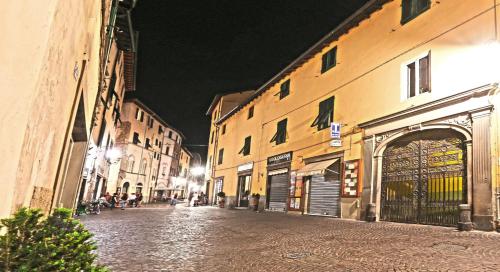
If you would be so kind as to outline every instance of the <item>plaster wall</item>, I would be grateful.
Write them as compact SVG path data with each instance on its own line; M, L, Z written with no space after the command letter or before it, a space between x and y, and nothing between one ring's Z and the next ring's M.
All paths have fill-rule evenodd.
M360 123L484 85L499 81L500 52L497 40L494 2L487 0L464 0L459 2L451 0L431 1L431 8L405 24L401 24L401 1L392 1L353 28L273 86L218 127L212 124L211 131L219 131L214 143L209 143L209 156L213 157L216 169L211 178L224 177L224 190L228 196L234 196L236 191L236 169L239 164L254 160L252 192L265 193L266 171L266 157L293 150L292 172L304 166L303 158L343 151L344 160L362 159L363 133L358 127ZM406 86L402 75L408 63L430 52L431 59L431 92L407 99ZM318 104L331 96L335 96L334 121L342 125L342 147L329 147L330 129L319 130L311 126L318 113ZM321 56L337 45L337 66L321 74ZM276 123L288 118L286 143L278 145L269 142L276 132ZM252 154L244 157L238 154L247 135L252 135ZM347 217L360 217L354 200L343 200L343 208L350 211ZM275 94L279 92L281 84L290 79L290 94L281 100ZM255 119L245 120L249 105L255 105ZM224 147L224 162L217 166L217 152ZM220 135L220 126L226 124L226 135ZM210 193L214 183L212 179Z
M63 176L63 163L68 157L69 138L73 123L80 94L83 93L85 110L86 128L90 130L90 121L97 92L101 22L100 18L101 2L96 0L84 1L37 1L21 0L19 1L5 1L0 12L0 31L4 38L0 46L0 89L0 100L3 104L0 108L0 126L4 128L0 133L0 140L10 144L0 147L0 154L10 159L0 163L0 169L2 173L0 198L3 202L0 206L0 217L5 217L22 206L38 207L48 211L52 204L52 198ZM78 81L82 84L77 89Z

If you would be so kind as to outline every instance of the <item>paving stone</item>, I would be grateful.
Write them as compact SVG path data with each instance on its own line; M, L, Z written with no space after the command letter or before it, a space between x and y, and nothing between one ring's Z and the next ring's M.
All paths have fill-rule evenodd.
M281 213L256 213L245 210L231 210L208 207L195 207L155 205L123 210L106 211L98 215L83 216L82 221L93 234L98 246L99 263L106 265L113 271L324 271L500 271L500 234L491 232L459 232L452 228L383 222L372 223L321 217L288 215Z

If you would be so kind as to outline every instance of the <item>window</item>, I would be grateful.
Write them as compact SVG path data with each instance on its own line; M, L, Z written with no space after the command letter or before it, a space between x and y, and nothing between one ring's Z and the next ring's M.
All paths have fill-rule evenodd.
M222 135L224 135L226 131L226 125L225 123L222 127Z
M410 98L431 91L430 80L430 53L425 56L415 61L408 64L404 67L404 77L403 81L406 86L403 87L406 93L406 98Z
M134 132L133 137L133 142L134 144L138 144L142 142L139 140L139 134L136 132Z
M130 155L128 158L127 167L127 171L132 173L133 172L134 164L135 160L133 155Z
M219 165L223 163L223 158L224 150L223 148L219 150L218 159L218 163Z
M172 138L172 131L169 131L168 136L171 140Z
M159 145L158 145L161 150L162 147L162 143L163 142L159 141Z
M169 154L170 152L170 148L168 145L166 148L166 155L171 155Z
M149 115L148 120L148 124L149 128L153 128L154 124L154 120L151 115L150 117Z
M210 141L212 145L214 142L214 131L212 131L211 136L211 140Z
M158 130L158 134L162 134L163 133L163 129L161 125L159 125Z
M430 0L402 0L402 11L401 24L404 24L412 20L425 11L430 8Z
M147 163L146 159L144 159L142 165L142 166L140 170L140 174L145 174L146 172Z
M251 106L249 109L248 114L248 118L246 119L249 119L253 117L254 113L254 106Z
M337 48L336 46L330 50L322 56L322 62L321 73L323 73L336 66L336 58Z
M158 143L158 139L155 139L155 146L158 146L159 142Z
M238 154L243 154L245 156L250 154L251 144L251 136L247 136L244 141L244 145L242 149L240 150Z
M331 97L319 103L319 111L317 116L311 125L311 127L313 127L317 126L319 131L323 129L328 128L333 121L334 103L334 97Z
M289 95L290 89L290 80L288 80L281 84L280 89L279 98L282 99L287 96Z
M150 148L151 147L150 143L150 139L148 137L147 139L146 137L145 148Z
M286 135L287 119L284 119L277 123L277 130L275 134L272 138L270 142L275 142L277 146L278 145L286 142Z
M98 137L97 146L99 146L99 148L102 144L105 133L106 125L106 121L107 120L103 119L101 125Z
M139 122L143 122L144 116L144 112L138 108L136 110L136 117L135 115L136 120L141 121Z

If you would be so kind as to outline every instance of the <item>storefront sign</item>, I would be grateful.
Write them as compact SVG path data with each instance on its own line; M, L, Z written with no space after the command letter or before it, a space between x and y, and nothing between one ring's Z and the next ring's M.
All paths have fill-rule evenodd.
M268 157L267 161L267 165L271 165L278 164L286 162L291 162L292 156L292 152L286 152L288 153L284 153L277 155L269 157Z
M342 145L342 141L338 139L335 139L330 141L330 146L333 147L341 147Z
M340 139L341 137L340 131L341 125L338 123L331 123L331 138L336 139Z
M240 172L251 170L253 169L253 162L251 162L244 164L240 165L237 167L237 171Z

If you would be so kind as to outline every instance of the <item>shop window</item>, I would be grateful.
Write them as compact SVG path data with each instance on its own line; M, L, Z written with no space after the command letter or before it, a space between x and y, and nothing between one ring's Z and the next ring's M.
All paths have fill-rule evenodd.
M410 21L418 16L422 13L430 8L430 0L402 0L402 11L401 24L404 24Z
M249 109L248 114L248 118L246 119L249 119L253 117L254 113L254 106L251 106Z
M319 109L317 117L315 119L311 125L311 127L313 127L317 126L318 130L321 130L329 127L331 122L333 122L334 102L334 97L331 97L325 100L324 100L319 103Z
M223 150L223 148L219 150L218 159L218 163L219 165L223 163L224 148Z
M324 54L323 54L322 58L322 62L321 73L323 73L336 66L336 60L337 48L336 46L330 50Z
M134 144L138 144L142 142L139 140L139 134L136 132L134 132L133 137L133 142Z
M403 77L402 81L405 86L403 87L405 98L409 98L417 96L421 94L426 93L431 91L430 80L430 52L424 56L414 61L403 66Z
M275 134L272 138L270 142L275 142L277 146L278 145L286 142L286 138L287 134L286 132L287 124L287 119L284 119L277 123L277 130Z
M289 95L290 89L290 80L288 80L281 84L280 89L279 98L282 99L287 96Z
M251 144L251 136L247 136L244 141L244 145L241 150L240 150L238 154L243 154L245 156L250 154Z

